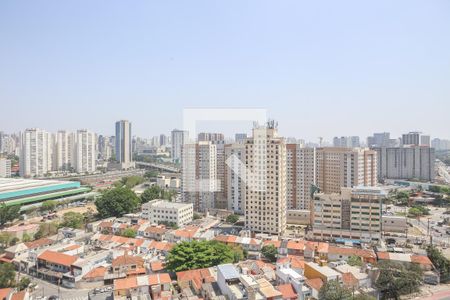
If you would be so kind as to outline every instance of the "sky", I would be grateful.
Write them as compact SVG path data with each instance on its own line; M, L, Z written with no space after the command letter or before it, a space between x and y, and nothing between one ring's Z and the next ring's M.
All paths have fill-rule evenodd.
M395 137L405 132L418 130L436 137L450 138L450 0L307 1L293 0L242 0L138 1L48 0L38 1L0 0L0 130L13 133L33 126L52 131L60 129L74 130L84 128L103 134L113 134L115 120L128 119L133 123L133 135L148 137L182 127L183 108L264 108L270 117L278 121L280 134L315 141L320 136L330 140L333 136L354 135L365 137L375 132L389 131ZM247 128L238 128L234 131L249 132L250 122ZM215 121L210 121L212 127L220 128Z

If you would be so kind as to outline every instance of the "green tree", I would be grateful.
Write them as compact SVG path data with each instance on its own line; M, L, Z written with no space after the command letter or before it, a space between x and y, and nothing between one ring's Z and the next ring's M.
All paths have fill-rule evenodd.
M331 280L329 281L323 285L319 291L319 299L332 300L350 300L352 297L352 292L348 289L344 287L336 280Z
M230 214L232 215L228 215L226 219L226 222L232 224L236 223L239 219L239 216L235 214Z
M408 211L408 213L410 217L420 217L425 215L429 215L430 214L430 210L426 207L418 205L411 207Z
M30 285L31 281L28 277L22 277L17 285L17 288L21 291L26 289Z
M202 216L200 214L196 213L194 213L193 216L193 220L197 220L202 218Z
M131 189L124 187L118 187L105 191L102 196L98 198L95 202L96 207L99 214L102 218L113 217L120 217L128 213L135 212L139 206L140 202L139 198L136 195Z
M84 223L85 219L83 215L83 214L71 211L64 213L62 222L61 222L60 226L63 227L67 227L77 229L83 228Z
M353 255L348 258L347 263L352 266L360 266L362 265L362 261L361 257L354 255Z
M132 188L144 182L145 180L143 177L139 176L127 176L129 177L124 177L120 180L114 184L117 187L122 187L124 186L131 189Z
M0 265L0 288L6 288L13 287L15 284L15 271L14 266L10 263L3 263L1 264Z
M137 234L136 230L132 228L127 228L123 230L122 230L120 235L126 237L131 238L135 238Z
M376 298L372 296L365 294L360 293L360 294L356 295L351 299L353 300L376 300Z
M152 178L156 178L159 174L159 172L155 171L147 171L144 175L144 177L148 179Z
M449 260L443 255L441 251L434 246L430 245L427 248L427 254L429 258L438 271L439 271L440 275L441 282L445 282L449 280L450 278L450 260Z
M152 200L159 199L163 198L162 197L163 190L158 186L156 185L154 185L144 191L141 196L141 201L142 203L146 203Z
M40 208L41 211L52 211L56 208L57 202L53 200L48 200L43 202Z
M41 223L39 227L39 230L35 233L34 238L37 239L54 235L58 232L58 224L55 222L51 222L49 223Z
M2 248L6 248L9 247L13 238L13 237L10 233L6 232L0 232L0 244Z
M20 214L20 206L18 205L6 206L3 202L0 206L0 226L2 226L8 222L14 221L15 219L19 218Z
M269 261L274 262L277 260L277 256L278 252L277 248L273 245L265 245L264 247L263 245L261 252L264 256L264 257L268 259Z
M419 291L419 288L422 283L422 272L419 266L413 265L406 267L404 264L387 261L381 261L378 265L380 270L380 274L376 282L376 287L381 291L382 295L381 299L399 299L400 296L410 294Z
M169 253L167 261L167 269L174 272L204 268L215 266L220 264L231 263L235 262L235 255L233 249L226 244L215 241L194 241L190 242L183 242L176 245Z
M26 233L25 232L22 236L22 242L30 242L32 239L30 235Z

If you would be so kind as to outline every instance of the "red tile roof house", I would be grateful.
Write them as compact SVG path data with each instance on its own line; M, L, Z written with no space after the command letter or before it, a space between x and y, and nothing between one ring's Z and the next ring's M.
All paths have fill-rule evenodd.
M37 257L36 273L39 277L49 281L57 283L61 283L62 278L64 274L72 271L72 264L76 262L79 258L75 256L65 254L53 251L46 250Z
M22 291L17 291L16 289L10 288L2 288L4 289L0 289L0 300L28 300L30 299L30 295L29 294L26 290Z
M156 274L137 276L121 279L116 279L114 282L114 300L129 299L134 296L143 295L150 295L152 300L168 300L172 299L171 279L168 273L164 273L160 274Z
M374 251L372 250L366 249L350 248L331 246L329 246L328 251L328 261L330 261L348 260L348 258L352 256L356 256L361 257L362 261L368 263L374 263L377 261L377 257Z

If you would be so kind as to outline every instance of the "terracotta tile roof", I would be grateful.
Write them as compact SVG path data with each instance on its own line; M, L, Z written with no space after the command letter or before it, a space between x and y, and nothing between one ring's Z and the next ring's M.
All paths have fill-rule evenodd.
M379 251L381 252L377 252L377 255L378 259L387 260L391 259L389 257L389 252L383 252Z
M165 269L165 263L164 263L160 261L155 261L157 262L152 262L150 265L152 271L155 272L160 271Z
M44 246L53 244L54 242L53 240L46 238L42 238L34 241L26 242L23 243L29 248L27 249L35 249Z
M376 253L372 250L361 249L355 248L348 248L332 246L329 246L328 251L329 254L336 254L350 256L354 255L359 256L363 258L376 258Z
M305 267L305 262L303 257L299 256L288 255L289 261L290 259L291 267L291 268L298 269L304 269Z
M138 267L137 269L133 270L128 270L127 272L127 276L137 275L141 275L146 274L146 270L145 267Z
M10 293L12 290L12 288L3 288L1 289L0 290L0 300L4 300Z
M430 259L426 256L422 255L411 255L411 262L423 265L432 265L432 263Z
M14 293L12 297L11 296L11 300L21 300L25 299L26 291L25 290L18 292Z
M318 291L319 291L322 286L323 286L323 282L321 278L317 278L313 279L306 279L305 283L310 287Z
M297 250L304 250L305 244L303 241L294 241L290 240L289 242L288 240L287 247L288 249Z
M186 238L193 238L194 236L200 228L196 226L186 226L185 228L176 230L174 231L174 235L179 237Z
M218 241L225 243L235 243L238 237L233 235L219 235L215 237L215 240Z
M108 221L104 221L100 223L99 226L101 228L111 228L113 224L112 222Z
M78 258L78 257L57 252L49 250L46 250L38 256L38 259L42 260L56 264L62 265L68 267L70 267Z
M147 233L158 234L163 234L167 232L168 230L167 228L159 226L150 226L145 229L146 234Z
M83 276L84 279L91 279L100 277L104 277L105 273L106 273L107 269L106 267L101 266L93 269Z
M284 284L276 287L282 294L283 299L286 299L297 298L297 295L293 288L291 284Z
M63 249L65 251L69 251L77 249L81 247L82 246L78 245L74 244L75 245L71 245Z
M342 281L345 286L349 288L357 287L359 282L357 278L355 278L353 274L349 272L347 273L343 273L342 276Z
M309 241L306 243L307 247L311 250L314 250L318 252L319 253L328 253L329 247L330 247L328 243L322 242L313 242Z
M112 262L112 267L122 266L135 265L139 267L142 267L144 264L144 259L141 257L137 256L133 256L129 255L125 252L125 254L121 256L116 257Z
M263 242L263 244L264 246L271 245L275 246L276 248L280 248L281 244L281 241L279 241L267 240Z
M149 283L149 285L151 285L166 284L171 283L171 281L170 277L168 273L162 273L160 274L154 274L148 275Z
M114 280L114 290L119 290L135 288L138 286L136 277L127 277L129 278L118 279Z
M213 276L208 268L204 268L202 269L198 269L179 272L176 273L178 282L183 282L192 281L196 288L198 289L200 288L203 281L208 282L214 282L215 280Z

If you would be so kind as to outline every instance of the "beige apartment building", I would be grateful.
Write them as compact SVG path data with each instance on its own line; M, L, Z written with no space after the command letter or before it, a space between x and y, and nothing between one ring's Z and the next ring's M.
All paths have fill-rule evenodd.
M377 159L376 152L372 150L361 148L344 148L330 147L328 148L318 148L316 151L316 167L317 185L323 193L340 193L341 187L374 186L377 184Z
M356 187L354 188L342 188L340 193L326 194L323 193L315 194L313 202L312 221L313 228L312 232L314 239L327 240L343 239L360 240L365 242L376 241L381 238L381 231L382 223L381 219L382 201L386 196L386 192L380 188L374 187Z
M224 151L225 155L225 162L229 160L230 167L225 163L224 171L225 183L225 196L227 200L227 209L235 213L240 214L244 214L245 208L244 202L245 198L245 182L243 178L245 174L244 170L245 166L243 163L245 155L245 144L235 143L225 145Z
M253 137L245 140L245 170L246 174L245 199L245 224L248 229L255 232L281 235L285 233L286 225L286 145L284 139L277 136L277 130L275 122L268 122L267 126L256 126L253 130Z

